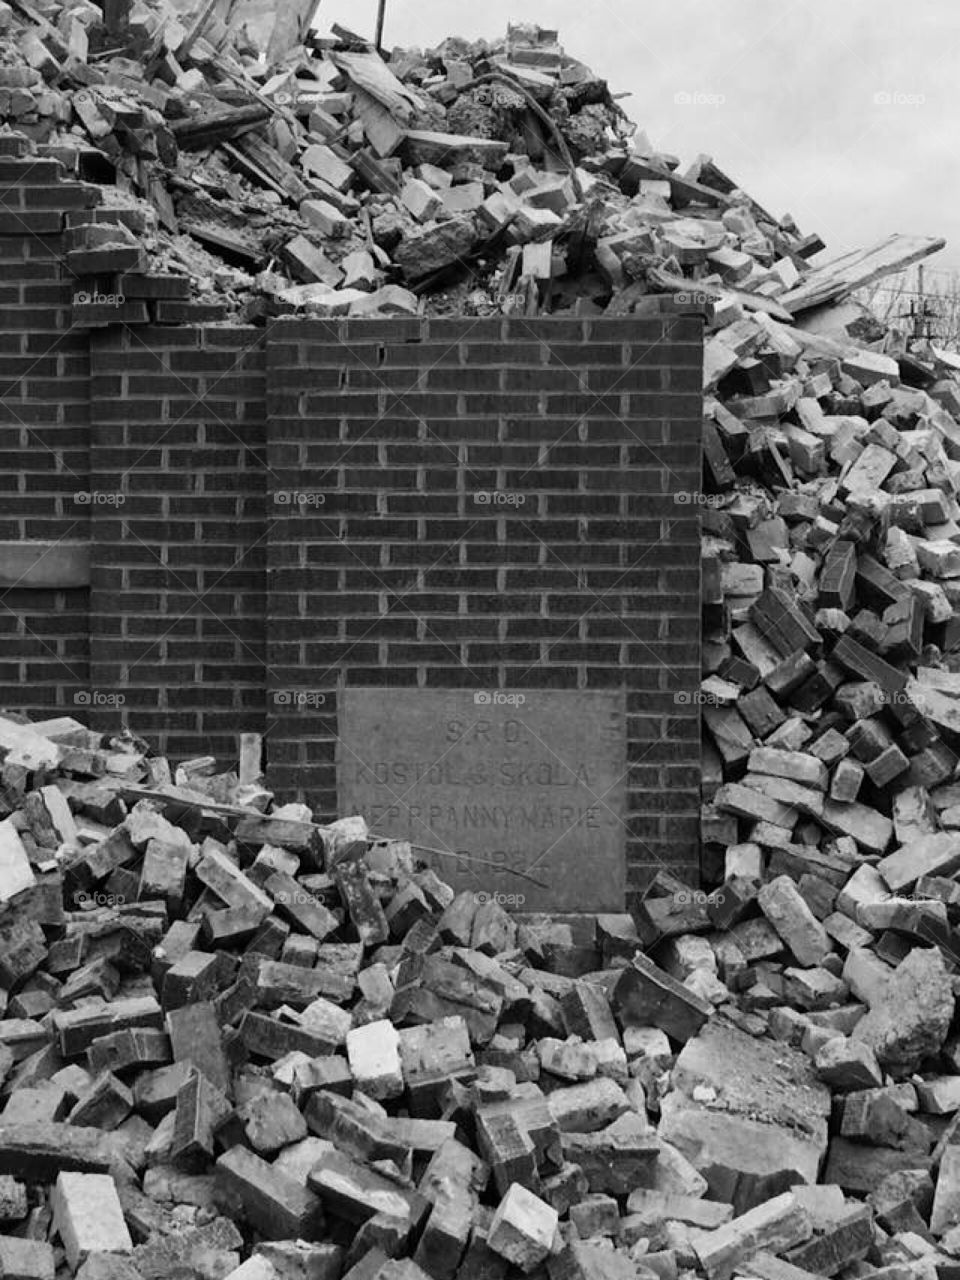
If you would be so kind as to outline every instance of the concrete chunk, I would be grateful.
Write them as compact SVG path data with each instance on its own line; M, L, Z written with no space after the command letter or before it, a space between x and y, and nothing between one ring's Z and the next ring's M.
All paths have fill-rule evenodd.
M711 1005L657 966L644 955L638 953L622 971L613 992L613 1004L618 1008L625 1023L658 1026L673 1039L683 1043L697 1033L714 1011Z
M558 1226L558 1215L555 1209L526 1188L514 1183L503 1197L495 1213L487 1235L487 1242L490 1248L525 1273L529 1273L549 1255Z
M954 1011L954 997L951 981L940 950L917 948L910 952L888 979L884 989L852 1032L852 1038L867 1045L875 1053L878 1063L896 1076L906 1076L915 1071L924 1057L937 1053L946 1037Z
M107 1174L63 1172L58 1175L52 1198L53 1218L71 1266L75 1271L90 1253L129 1253L133 1247L113 1178Z
M759 1250L783 1251L808 1239L813 1231L809 1216L790 1192L784 1192L698 1239L695 1245L697 1255L710 1280L729 1280L735 1269Z
M397 1097L403 1092L404 1085L400 1056L400 1042L398 1033L392 1022L385 1018L348 1031L346 1038L346 1051L357 1089L373 1098L386 1099Z
M37 882L28 857L16 829L8 819L0 823L0 902L8 902L19 893L33 886Z

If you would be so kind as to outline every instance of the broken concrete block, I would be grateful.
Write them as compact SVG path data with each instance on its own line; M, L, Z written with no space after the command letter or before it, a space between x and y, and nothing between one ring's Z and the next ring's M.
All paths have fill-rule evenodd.
M393 254L394 263L398 266L407 280L420 279L463 258L473 246L477 238L473 220L468 217L456 217L444 222L429 224L416 233L405 234Z
M36 878L18 832L8 819L0 823L0 902L5 903L36 883Z
M251 1147L259 1154L268 1158L276 1156L284 1147L299 1141L307 1136L307 1123L289 1095L274 1093L252 1099L238 1109L237 1115L243 1125L245 1136Z
M825 1083L839 1090L852 1090L879 1087L884 1081L873 1050L866 1044L840 1035L829 1040L817 1053L815 1063L818 1074Z
M895 893L913 886L924 875L947 875L960 868L960 834L944 832L921 835L895 852L880 860L876 869L888 888Z
M697 1033L713 1012L712 1006L657 966L644 955L638 953L622 971L614 987L612 999L624 1022L636 1025L657 1026L673 1039L683 1043Z
M893 972L865 1015L853 1030L851 1038L868 1046L874 1053L879 1064L898 1078L911 1074L923 1058L936 1053L944 1042L954 1011L953 988L940 951L934 948L914 948Z
M53 1247L44 1241L0 1234L0 1265L3 1275L14 1280L55 1280L55 1257Z
M394 1024L387 1018L348 1031L346 1038L346 1048L350 1067L357 1089L373 1098L386 1099L397 1097L403 1092L404 1082L400 1056L400 1039Z
M738 1268L760 1250L782 1252L806 1240L813 1231L809 1216L790 1192L784 1192L697 1239L695 1245L697 1255L710 1280L728 1280Z
M546 1259L551 1250L558 1225L558 1215L556 1210L524 1187L514 1183L501 1200L487 1234L487 1243L491 1249L526 1274Z
M57 1178L52 1198L53 1219L71 1267L74 1271L90 1253L131 1253L133 1246L113 1178L106 1174L70 1172L61 1172Z
M787 1179L814 1184L827 1146L827 1117L831 1108L829 1094L806 1055L781 1043L752 1037L722 1019L716 1019L684 1047L672 1072L675 1089L661 1099L660 1139L673 1145L707 1180L712 1198L731 1204L741 1213L775 1194Z
M443 202L434 190L425 182L416 178L408 178L401 189L400 199L412 216L422 223L430 222L441 208Z
M960 1146L949 1146L944 1150L938 1172L930 1221L930 1230L936 1235L941 1235L960 1222Z
M561 1132L590 1132L603 1128L631 1108L624 1092L613 1080L604 1077L552 1091L547 1099L550 1112Z
M937 1115L948 1115L960 1110L960 1076L952 1075L931 1078L917 1083L916 1088L920 1109L928 1114Z

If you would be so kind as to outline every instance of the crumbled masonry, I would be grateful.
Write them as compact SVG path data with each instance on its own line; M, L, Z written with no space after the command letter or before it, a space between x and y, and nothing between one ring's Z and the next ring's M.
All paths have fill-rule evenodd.
M637 315L698 311L706 319L703 491L674 495L703 512L704 679L696 701L704 720L703 892L662 870L627 913L595 917L509 916L487 894L455 893L404 842L371 837L361 815L318 826L304 804L277 804L262 783L257 743L246 737L237 773L218 774L210 757L172 766L128 730L103 737L70 718L0 720L0 1275L25 1280L637 1280L952 1280L960 1274L960 780L960 357L877 324L856 292L940 249L943 240L903 235L817 265L823 242L763 208L705 155L684 170L632 126L604 81L561 49L555 32L512 26L505 40L381 54L351 31L306 36L314 4L210 0L195 8L162 0L0 0L0 166L7 187L30 165L81 180L65 268L78 281L73 323L268 322L277 315ZM0 210L8 228L33 229L29 207Z
M563 50L554 31L515 25L497 42L449 39L432 51L396 49L382 57L366 39L336 25L328 38L310 32L300 44L297 17L308 31L313 0L253 4L250 0L105 0L102 8L88 0L0 0L0 115L33 164L53 162L86 184L87 206L77 196L66 268L77 281L76 324L185 320L263 323L281 314L376 316L415 314L641 314L663 293L714 311L725 341L712 349L710 367L721 372L777 342L777 331L728 328L746 316L783 323L817 303L833 301L861 278L872 279L936 250L943 242L898 236L864 256L847 255L833 272L810 266L823 242L766 212L704 154L685 170L638 132L603 79ZM853 345L849 373L874 379L878 357ZM13 226L49 230L27 206ZM784 351L773 378L793 367Z
M244 736L237 773L218 773L210 756L172 766L128 731L104 737L66 716L40 722L0 716L0 897L0 1256L7 1276L112 1280L482 1280L523 1275L555 1279L951 1277L960 1263L960 1037L956 1028L955 839L908 830L903 805L882 856L785 843L764 864L755 842L727 850L729 880L712 895L692 893L664 871L628 914L511 917L486 893L454 892L401 841L371 836L360 815L319 826L305 804L277 804L259 776L260 739ZM767 779L778 751L761 748Z

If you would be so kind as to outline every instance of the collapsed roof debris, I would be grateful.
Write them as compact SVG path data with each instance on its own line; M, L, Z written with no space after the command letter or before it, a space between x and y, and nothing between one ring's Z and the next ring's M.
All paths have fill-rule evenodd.
M686 171L637 133L604 80L561 48L556 32L516 25L498 42L448 40L434 51L396 50L384 59L367 41L339 26L328 39L308 31L313 4L255 5L243 0L206 0L198 9L151 0L112 0L105 6L13 0L0 8L0 113L8 124L90 181L109 184L108 202L139 206L140 218L127 217L148 255L145 265L192 279L194 299L221 305L223 316L247 322L302 309L322 314L631 312L651 293L683 291L693 279L728 305L781 319L841 292L857 264L811 272L807 260L822 247L816 236L803 237L788 217L776 222L705 156ZM878 273L935 250L938 242L894 243L870 261Z

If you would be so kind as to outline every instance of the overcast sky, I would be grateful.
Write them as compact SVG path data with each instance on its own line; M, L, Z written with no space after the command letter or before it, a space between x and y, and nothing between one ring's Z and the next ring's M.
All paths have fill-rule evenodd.
M684 167L703 151L773 214L792 213L803 233L819 232L832 255L896 231L946 237L947 249L928 262L928 271L960 268L960 176L957 156L960 116L960 4L955 0L684 0L491 0L462 4L447 0L387 0L384 45L435 46L447 35L494 38L505 33L507 21L524 21L559 30L562 46L608 81L613 92L632 94L621 103L658 149L675 153ZM336 20L365 35L374 33L377 0L320 0L317 25L322 35Z

